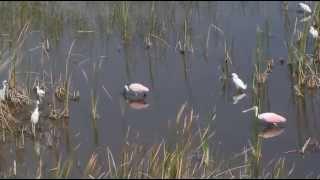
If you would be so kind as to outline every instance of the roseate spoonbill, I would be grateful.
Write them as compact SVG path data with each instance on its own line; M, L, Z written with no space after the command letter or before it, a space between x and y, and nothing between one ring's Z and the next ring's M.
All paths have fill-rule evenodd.
M6 91L7 91L8 84L7 80L5 80L2 82L3 86L3 87L0 91L0 100L3 101L5 100Z
M310 26L309 32L312 36L314 38L318 38L319 34L317 30L312 26Z
M258 108L257 106L253 106L253 107L246 110L241 111L244 113L245 113L252 110L255 110L255 114L257 118L265 122L274 124L276 127L278 122L279 123L286 122L286 118L283 117L275 113L271 112L269 112L258 114Z
M264 129L263 128L262 132L259 133L259 136L266 139L268 138L272 138L278 136L284 132L284 128L276 127L268 127Z
M301 9L305 12L310 13L312 13L312 11L309 5L308 5L304 3L300 2L299 5Z
M146 96L146 93L149 92L149 88L139 83L133 83L129 84L126 84L124 87L126 93L134 93L136 96L140 94L143 94L143 96Z
M232 79L238 90L239 89L245 90L247 87L247 85L240 79L236 73L232 73Z
M36 88L37 94L40 99L45 96L45 91L38 86L40 85L37 85Z
M38 108L39 104L39 102L37 99L36 103L36 107L34 111L32 112L31 119L32 127L32 131L35 137L35 125L38 123L39 119L39 106Z
M234 100L233 104L237 104L238 102L239 101L245 97L247 95L244 93L241 94L233 96L233 102Z

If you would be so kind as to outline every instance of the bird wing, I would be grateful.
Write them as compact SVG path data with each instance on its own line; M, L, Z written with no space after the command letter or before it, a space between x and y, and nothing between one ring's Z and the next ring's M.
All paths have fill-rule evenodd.
M313 38L317 38L318 36L318 31L311 26L309 31L310 33L313 37Z
M265 113L263 113L258 116L259 119L262 119L267 122L272 123L276 123L285 122L286 120L287 119L275 113L269 112Z
M150 89L138 83L132 83L134 84L130 84L129 88L133 91L142 92L148 92L149 90Z
M246 89L247 87L246 83L245 85L244 83L240 78L234 77L233 80L237 87L239 87L243 89Z
M39 112L35 111L37 112L33 112L31 116L31 120L33 123L37 123L39 119Z
M43 96L44 94L45 96L45 91L41 90L40 89L39 94Z
M311 12L313 11L311 9L307 4L303 3L299 3L299 6L306 12L312 13Z

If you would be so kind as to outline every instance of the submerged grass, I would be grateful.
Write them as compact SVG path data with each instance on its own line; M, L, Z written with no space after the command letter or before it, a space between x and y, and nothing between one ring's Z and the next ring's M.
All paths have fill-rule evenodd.
M117 25L120 30L122 38L122 40L125 42L123 43L128 43L131 37L131 27L130 23L133 23L131 22L130 21L130 13L129 15L130 2L126 1L121 1L123 2L114 4L112 16L112 20L113 24Z
M316 2L310 19L305 21L298 21L298 17L296 18L292 36L293 37L296 37L296 40L293 38L287 43L288 49L289 58L291 74L292 74L295 85L295 91L298 91L303 97L305 87L311 89L320 88L320 74L318 73L320 69L319 52L319 38L313 38L310 34L310 27L313 26L319 31L319 21L320 7L318 2Z

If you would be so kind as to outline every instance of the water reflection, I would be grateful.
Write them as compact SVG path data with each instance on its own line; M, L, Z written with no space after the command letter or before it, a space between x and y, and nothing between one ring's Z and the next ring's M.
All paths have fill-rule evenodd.
M319 134L317 128L318 130L317 119L318 115L316 114L317 112L317 108L315 107L319 106L315 103L314 97L315 95L304 94L306 95L303 97L296 97L295 99L296 111L297 113L296 118L298 137L298 149L302 149L305 145L309 138L311 138L310 142L311 149L316 150L315 152L319 151L315 149L319 148Z
M149 104L144 100L127 100L127 102L130 108L131 107L132 109L141 110L149 107Z
M280 135L284 132L285 129L281 127L270 126L272 127L267 127L262 130L259 134L259 137L261 137L265 139L276 137Z
M242 94L237 94L233 96L233 104L236 104L245 97L246 97L246 94L244 93L240 93Z

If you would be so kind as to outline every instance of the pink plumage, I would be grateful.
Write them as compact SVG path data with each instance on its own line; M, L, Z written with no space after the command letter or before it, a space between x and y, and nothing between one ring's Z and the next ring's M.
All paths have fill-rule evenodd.
M128 86L128 87L131 91L139 93L148 92L149 92L149 88L148 88L143 85L139 83L133 83Z
M266 122L271 123L281 123L286 121L286 118L283 117L275 113L270 112L266 112L266 113L259 114L258 117L260 119Z
M134 109L141 110L139 109L143 109L149 107L149 103L148 105L144 100L141 100L137 101L130 101L128 102L130 107Z

